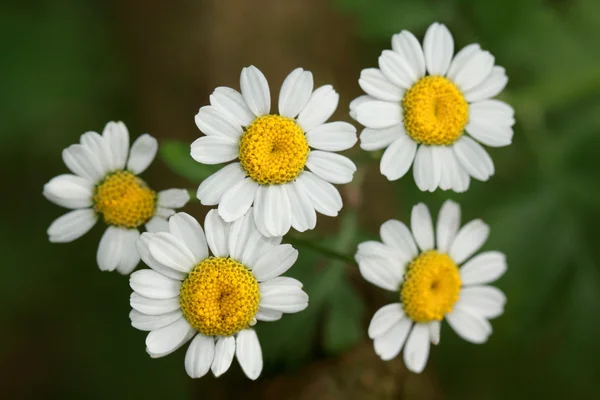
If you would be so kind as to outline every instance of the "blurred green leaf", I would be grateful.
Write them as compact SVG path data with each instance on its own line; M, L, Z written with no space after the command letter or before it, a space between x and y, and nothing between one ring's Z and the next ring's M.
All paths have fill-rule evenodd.
M219 170L222 167L218 165L211 165L201 164L192 159L190 155L190 149L189 144L173 140L168 140L160 144L160 156L171 171L187 179L193 183L197 184Z
M325 351L331 354L339 354L351 347L363 338L364 334L363 318L365 310L365 306L361 297L345 278L337 282L339 284L329 292L329 303L325 316L325 320L323 344Z

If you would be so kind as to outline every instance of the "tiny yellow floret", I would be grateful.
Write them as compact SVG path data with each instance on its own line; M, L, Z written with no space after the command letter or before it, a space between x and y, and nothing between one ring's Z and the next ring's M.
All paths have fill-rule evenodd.
M154 215L156 207L156 193L147 186L145 182L135 175L126 171L119 171L107 176L95 189L93 197L94 210L102 215L106 224L129 228L137 228L146 222Z
M429 322L443 319L444 315L452 311L454 304L458 301L461 284L459 272L455 263L447 254L434 251L428 251L421 254L410 263L400 288L400 297L404 311L410 319L416 322Z
M427 145L450 145L460 138L468 121L468 103L460 90L447 78L440 76L425 76L418 81L406 92L402 102L404 113L404 124L407 134L417 142Z
M259 285L252 272L242 264L230 258L220 257L211 257L202 261L191 271L183 282L180 289L180 305L184 315L190 325L206 336L230 336L250 326L258 310L260 297Z
M294 180L305 167L309 151L309 147L304 132L293 119L276 115L268 115L257 118L249 125L241 138L239 149L239 158L242 166L249 177L261 184L282 184Z

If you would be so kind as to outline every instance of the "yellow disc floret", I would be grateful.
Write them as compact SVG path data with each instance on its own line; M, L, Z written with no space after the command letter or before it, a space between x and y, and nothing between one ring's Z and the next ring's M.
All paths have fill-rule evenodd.
M410 319L416 322L428 322L436 320L442 320L445 314L451 312L454 305L458 299L461 285L460 275L457 266L447 254L430 251L421 254L415 259L409 265L400 289L400 296L404 311Z
M241 330L249 327L258 310L260 297L259 286L251 271L242 264L230 258L220 257L216 258L212 257L201 262L191 271L183 282L180 289L180 305L184 315L190 325L206 336L230 336Z
M404 123L406 131L416 142L428 145L448 145L454 143L462 134L468 119L468 103L456 85L446 78L441 76L425 76L418 81L406 92L402 102L404 113Z
M93 197L94 210L103 215L104 220L107 224L119 226L127 228L137 228L146 222L154 215L156 206L156 193L147 186L145 182L135 175L126 171L118 171L106 177L96 188Z
M239 149L239 158L242 166L248 175L255 181L261 184L283 184L295 179L305 167L309 151L309 147L304 132L293 119L276 115L268 115L257 118L249 125L241 138Z

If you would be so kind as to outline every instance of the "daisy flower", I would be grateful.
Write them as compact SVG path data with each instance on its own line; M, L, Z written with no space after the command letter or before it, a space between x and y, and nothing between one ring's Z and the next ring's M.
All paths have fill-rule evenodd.
M156 231L165 230L168 225L166 219L174 213L173 209L183 207L190 198L185 189L171 189L155 193L138 175L152 163L158 148L157 139L147 134L141 135L129 149L129 133L123 122L109 122L101 135L95 132L88 132L82 135L79 144L74 144L62 151L63 161L73 174L65 174L57 176L44 185L43 194L50 201L60 206L73 210L55 220L47 231L50 242L59 243L70 242L84 235L94 226L100 217L108 227L101 238L97 254L97 262L100 269L104 271L116 270L122 274L128 274L136 267L140 259L136 249L136 243L140 235L139 229L143 224L148 231Z
M296 261L298 253L290 244L280 244L281 237L264 238L256 228L252 208L246 215L232 223L227 223L212 209L206 217L204 231L198 222L186 213L177 213L169 219L169 232L143 233L137 244L142 260L151 268L134 272L130 278L132 310L130 316L133 327L150 332L146 339L146 349L151 357L156 358L170 354L191 340L185 356L185 370L191 378L200 378L210 370L219 377L228 370L235 355L244 373L253 381L261 374L263 363L261 349L256 333L251 327L259 321L275 321L281 319L283 313L296 313L308 307L308 297L298 280L282 276Z
M356 98L350 105L350 115L365 127L360 136L361 148L370 151L386 148L381 160L380 169L382 174L392 181L403 177L414 162L413 173L416 184L423 191L433 191L437 188L462 192L468 189L471 177L484 182L494 174L494 165L490 156L479 143L494 147L508 146L513 138L514 111L510 105L492 98L500 93L508 81L504 68L494 65L495 59L488 51L482 50L478 44L469 44L453 57L454 41L446 26L435 22L427 29L422 46L412 33L404 30L392 37L392 50L384 50L379 58L379 68L363 69L358 83L367 94Z
M383 242L369 241L361 243L355 256L362 276L368 281L380 287L397 293L400 301L384 306L375 313L368 328L368 336L374 340L374 351L384 360L389 360L397 356L404 346L404 362L409 370L419 373L425 368L431 344L439 344L441 323L444 318L459 336L472 343L485 343L493 331L488 319L502 315L506 299L502 291L487 284L502 276L507 268L504 254L496 251L483 252L467 261L485 242L489 233L489 227L480 220L473 220L460 229L460 207L452 201L446 201L439 213L435 238L432 220L428 209L422 202L413 208L411 218L411 231L402 223L396 220L390 220L381 225L380 234Z
M347 122L324 122L335 112L339 97L331 85L324 85L313 91L313 77L311 72L298 68L291 72L283 82L279 96L279 115L270 113L271 105L269 85L263 74L253 65L242 70L240 81L241 93L226 87L218 87L210 97L210 106L201 107L195 118L197 126L205 135L191 144L191 156L202 164L218 164L233 161L204 181L199 187L197 196L203 205L218 205L218 213L226 222L232 222L244 215L253 204L256 225L262 234L268 236L284 236L292 227L301 233L316 226L316 212L329 216L336 216L342 207L342 198L333 184L344 184L351 181L356 168L351 160L334 152L349 149L357 142L356 129Z

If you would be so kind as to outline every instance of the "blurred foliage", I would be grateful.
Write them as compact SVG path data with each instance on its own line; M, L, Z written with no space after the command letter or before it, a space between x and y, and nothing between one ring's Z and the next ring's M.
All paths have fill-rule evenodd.
M427 371L439 380L444 397L462 399L547 398L594 398L600 390L600 317L600 255L596 250L600 220L600 168L600 2L593 0L330 0L336 12L349 18L357 29L354 47L358 67L375 67L379 51L390 47L390 35L406 28L421 38L428 25L436 20L446 23L455 37L456 49L476 41L495 55L497 63L505 67L511 81L501 98L515 107L517 122L512 146L490 150L497 174L487 183L473 181L467 194L418 192L410 175L392 184L380 178L376 159L361 153L361 159L372 159L364 189L364 203L359 209L345 208L336 229L321 229L331 221L320 220L318 231L285 238L301 250L299 261L289 273L302 281L310 297L310 308L274 323L257 325L265 357L265 377L273 377L283 370L296 372L322 358L351 353L357 341L366 340L366 324L374 311L372 293L383 296L378 289L355 284L355 268L338 258L324 257L319 245L350 257L358 241L376 237L378 226L390 217L408 221L412 205L423 200L435 212L448 196L463 205L463 221L481 217L492 226L487 248L506 252L510 270L497 284L509 297L505 314L492 322L495 330L488 343L478 346L461 341L445 323L440 345L433 348ZM45 231L52 220L65 212L42 199L41 186L52 177L66 171L60 160L60 150L77 140L78 133L102 129L107 120L125 120L134 136L147 121L136 112L143 100L132 84L131 56L123 43L127 39L117 2L32 0L2 4L0 15L1 48L0 149L4 190L0 250L6 254L0 288L0 307L5 325L2 334L0 392L20 398L71 396L77 398L199 398L183 369L183 351L156 361L144 354L144 334L129 327L128 280L117 274L98 273L94 254L102 231L100 225L74 244L56 245L48 244ZM161 141L161 158L173 173L196 185L217 169L198 165L189 156L189 142ZM170 182L174 177L157 174L158 162L144 176L153 185L159 176ZM237 365L219 384L240 377ZM355 80L352 87L337 88L343 94L359 93ZM320 46L319 40L313 37L305 46ZM369 218L381 209L382 219ZM208 376L201 384L214 383Z

